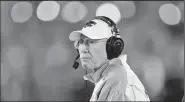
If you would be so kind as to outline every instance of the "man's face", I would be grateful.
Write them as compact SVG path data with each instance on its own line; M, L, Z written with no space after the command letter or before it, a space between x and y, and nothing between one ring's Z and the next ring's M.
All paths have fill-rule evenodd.
M77 47L79 51L80 55L80 59L82 66L82 67L86 68L93 69L100 67L107 59L106 48L106 43L107 39L96 40L90 39L87 37L83 35L81 35L80 40L75 43L78 44L78 47Z

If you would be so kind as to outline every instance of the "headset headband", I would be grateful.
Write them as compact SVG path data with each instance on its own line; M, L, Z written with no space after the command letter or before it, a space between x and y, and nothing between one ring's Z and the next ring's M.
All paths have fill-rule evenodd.
M112 29L112 32L114 36L118 37L122 37L120 35L119 29L117 28L115 22L114 24L114 20L113 22L110 18L103 16L97 16L91 20L96 19L98 19L103 21L107 23L109 27L113 28Z

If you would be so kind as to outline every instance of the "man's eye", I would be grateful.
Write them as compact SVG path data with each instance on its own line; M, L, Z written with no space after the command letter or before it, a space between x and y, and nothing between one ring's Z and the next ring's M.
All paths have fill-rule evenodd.
M79 44L83 44L83 40L79 40L78 42Z

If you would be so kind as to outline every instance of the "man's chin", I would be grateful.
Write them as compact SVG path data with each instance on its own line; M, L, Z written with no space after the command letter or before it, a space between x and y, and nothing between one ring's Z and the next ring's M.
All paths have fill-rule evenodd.
M87 60L83 61L81 61L82 67L86 69L94 69L94 65L91 61Z
M82 67L86 69L88 69L88 65L84 63L82 63Z
M86 69L91 69L91 66L88 64L90 63L82 62L82 67Z

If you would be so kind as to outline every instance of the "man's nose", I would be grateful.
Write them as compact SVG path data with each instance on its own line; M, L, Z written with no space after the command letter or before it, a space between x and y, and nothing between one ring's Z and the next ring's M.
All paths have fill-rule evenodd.
M79 51L82 53L87 53L88 51L88 46L84 44L81 44L79 47Z

